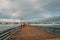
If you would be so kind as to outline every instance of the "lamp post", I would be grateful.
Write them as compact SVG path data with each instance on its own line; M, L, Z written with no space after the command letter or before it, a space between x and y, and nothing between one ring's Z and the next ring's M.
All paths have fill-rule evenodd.
M21 19L21 30L23 27L23 21L22 20L24 19Z

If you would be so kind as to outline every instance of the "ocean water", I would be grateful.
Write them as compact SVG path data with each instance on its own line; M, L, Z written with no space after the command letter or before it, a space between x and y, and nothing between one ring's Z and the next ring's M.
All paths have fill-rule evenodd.
M8 29L14 28L19 26L21 25L0 25L0 32Z
M41 29L54 34L58 36L60 36L60 24L29 24L39 29Z

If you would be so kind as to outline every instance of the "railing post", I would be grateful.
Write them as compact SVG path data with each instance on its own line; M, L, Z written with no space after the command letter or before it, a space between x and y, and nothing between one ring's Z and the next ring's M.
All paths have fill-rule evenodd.
M55 28L53 28L53 33L55 33Z

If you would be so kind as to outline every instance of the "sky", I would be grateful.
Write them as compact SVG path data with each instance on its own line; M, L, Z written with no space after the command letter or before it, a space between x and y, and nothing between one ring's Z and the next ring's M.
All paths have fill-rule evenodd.
M21 18L25 20L36 20L40 19L40 20L53 17L56 16L60 16L60 0L0 0L0 18L5 19L12 19L10 18L15 19L21 19Z

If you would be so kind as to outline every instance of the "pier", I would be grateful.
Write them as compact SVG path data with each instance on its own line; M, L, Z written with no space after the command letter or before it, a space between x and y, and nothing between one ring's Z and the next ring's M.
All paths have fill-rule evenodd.
M60 0L0 0L0 40L60 40Z
M9 40L60 40L60 38L57 36L44 30L38 29L37 28L30 26L32 25L25 24L24 26L12 35L6 39Z

